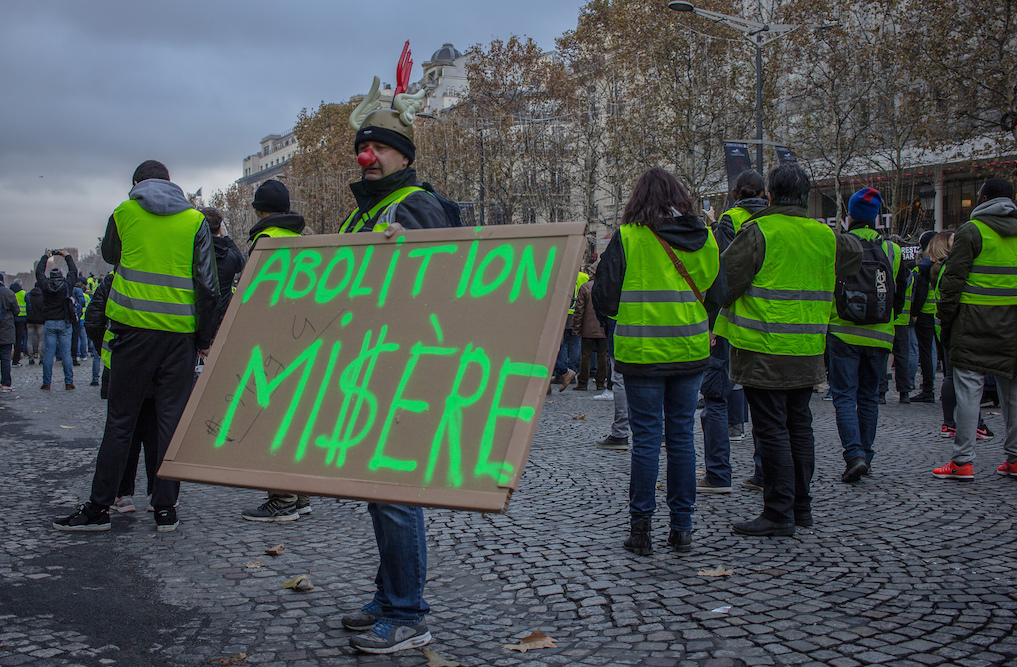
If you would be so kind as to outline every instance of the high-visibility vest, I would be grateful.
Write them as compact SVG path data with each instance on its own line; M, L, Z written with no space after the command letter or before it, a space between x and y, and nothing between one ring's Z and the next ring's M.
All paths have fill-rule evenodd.
M97 286L98 281L94 278L90 277L86 281L87 289L94 292L94 291Z
M931 282L931 274L926 299L921 310L921 314L935 315L936 313L938 302L938 298ZM914 278L917 279L919 271L917 265L913 270Z
M100 353L100 357L102 362L107 369L111 368L111 349L110 345L114 338L113 332L108 328L104 331Z
M581 286L590 280L589 275L584 272L580 271L577 276L573 298L568 312L571 316L574 314L579 290Z
M963 291L960 298L960 303L965 304L992 306L1017 305L1017 237L1003 237L987 225L979 220L971 220L980 233L982 242L982 250L974 259Z
M268 227L258 233L251 242L251 247L252 251L258 240L262 237L277 238L297 236L300 236L300 234L291 230L278 227Z
M339 233L354 233L360 231L368 221L375 220L371 231L384 231L391 223L395 222L396 205L415 192L428 192L424 188L417 186L407 186L394 191L380 201L365 214L361 215L359 207L355 209L342 224L339 229Z
M740 230L742 224L752 216L752 212L742 207L733 207L725 212L723 215L729 216L732 221L735 233L737 234Z
M707 359L710 351L708 319L706 310L686 280L678 272L653 232L643 225L625 224L620 229L626 264L614 337L614 356L620 362L638 364L662 364ZM713 283L719 272L720 263L718 246L712 234L707 234L706 244L697 251L673 249L699 290L704 293Z
M715 333L728 339L733 347L760 353L793 356L815 356L824 352L835 282L836 238L832 228L813 219L780 215L767 215L755 220L765 240L765 255L762 267L744 293L728 309L722 309L715 326Z
M836 303L832 309L829 332L847 344L892 349L894 336L894 321L869 325L857 324L841 318L837 315ZM883 251L890 261L892 268L892 275L890 279L895 281L896 277L899 272L902 256L900 247L886 239L882 245ZM863 239L871 241L877 239L880 235L872 228L860 228L848 231Z
M912 299L913 301L914 271L909 271L907 277L904 308L898 317L894 321L895 326L905 326L910 325Z
M19 311L17 317L27 317L26 298L26 292L22 289L15 293L15 296L19 307Z
M133 199L119 205L113 216L122 246L120 263L115 275L104 312L110 320L137 328L192 334L196 330L195 297L192 271L194 238L204 218L197 209L188 209L172 215L160 216L146 211Z

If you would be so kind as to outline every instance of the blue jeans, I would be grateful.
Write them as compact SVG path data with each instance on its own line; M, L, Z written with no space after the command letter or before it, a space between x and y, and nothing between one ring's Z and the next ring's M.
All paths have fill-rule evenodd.
M732 469L730 463L729 412L729 400L733 386L728 373L728 364L729 344L726 339L717 337L709 359L709 366L704 375L702 385L704 404L700 417L704 440L705 480L714 485L726 487L731 486Z
M844 451L843 455L846 462L862 457L870 464L874 455L873 446L878 420L878 397L879 383L885 371L889 351L883 348L849 344L832 335L828 339L829 361L829 378L838 429Z
M694 431L694 421L699 389L703 376L701 372L696 374L660 377L625 374L624 378L632 435L630 494L629 510L631 523L651 517L656 509L655 491L658 473L661 442L665 442L667 465L667 502L670 512L670 526L672 530L691 531L696 494Z
M429 606L423 599L427 565L426 540L422 508L418 507L372 503L368 503L368 510L372 518L380 559L376 580L377 591L373 600L380 606L383 617L403 624L416 625L429 610Z
M564 330L558 356L558 364L564 366L568 369L574 371L578 374L580 368L581 354L581 338L572 334L571 329Z
M64 375L65 384L73 384L73 367L70 346L71 348L72 324L62 320L47 320L44 327L45 335L45 352L43 362L43 385L51 385L54 357L59 346Z
M100 354L95 353L92 359L92 376L91 381L96 384L100 381L103 365Z

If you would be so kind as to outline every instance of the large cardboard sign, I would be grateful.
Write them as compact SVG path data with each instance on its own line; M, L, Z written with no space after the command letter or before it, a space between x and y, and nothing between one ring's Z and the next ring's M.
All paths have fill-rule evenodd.
M158 474L173 479L408 504L491 511L502 511L519 483L559 345L585 240L582 223L407 231L389 240L381 232L260 240L250 260Z

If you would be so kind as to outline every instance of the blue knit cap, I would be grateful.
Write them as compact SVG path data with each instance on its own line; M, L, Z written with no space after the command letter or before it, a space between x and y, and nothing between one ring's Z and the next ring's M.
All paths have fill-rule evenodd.
M870 187L866 187L853 194L849 199L848 208L848 212L853 220L864 221L874 221L878 218L880 210L882 206L882 199L879 191Z

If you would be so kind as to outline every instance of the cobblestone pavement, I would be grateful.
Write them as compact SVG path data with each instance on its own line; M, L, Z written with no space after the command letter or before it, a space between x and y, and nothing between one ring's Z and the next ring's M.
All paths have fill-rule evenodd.
M831 404L814 397L818 466L814 484L816 526L787 539L735 537L730 523L757 515L761 495L738 487L732 494L701 497L697 507L693 552L681 556L665 551L666 511L654 521L657 553L643 558L625 552L628 455L594 449L592 441L606 434L611 402L591 400L595 392L556 392L548 398L520 490L503 516L428 509L431 650L464 666L555 665L910 665L1017 665L1017 530L1017 479L993 474L1002 457L1001 438L979 443L973 484L935 480L930 470L950 458L949 440L939 438L940 406L888 404L882 411L873 474L850 487L838 481L843 468ZM41 392L38 366L14 368L16 392L0 396L0 471L8 481L0 524L0 665L200 665L244 652L249 665L423 665L428 661L419 650L383 657L354 654L338 617L369 600L377 561L365 503L315 498L313 513L294 522L270 525L242 521L239 511L260 502L258 491L184 484L177 532L157 533L139 495L139 513L113 516L113 531L95 534L57 533L50 523L87 497L105 409L94 387ZM501 648L538 629L557 640L557 647L522 654ZM735 481L751 474L751 446L747 442L734 445ZM283 580L308 573L315 587L307 593L279 589ZM698 576L699 570L720 565L735 571L727 577ZM266 548L285 543L284 555L264 556ZM1001 418L989 412L986 422L1000 434Z

